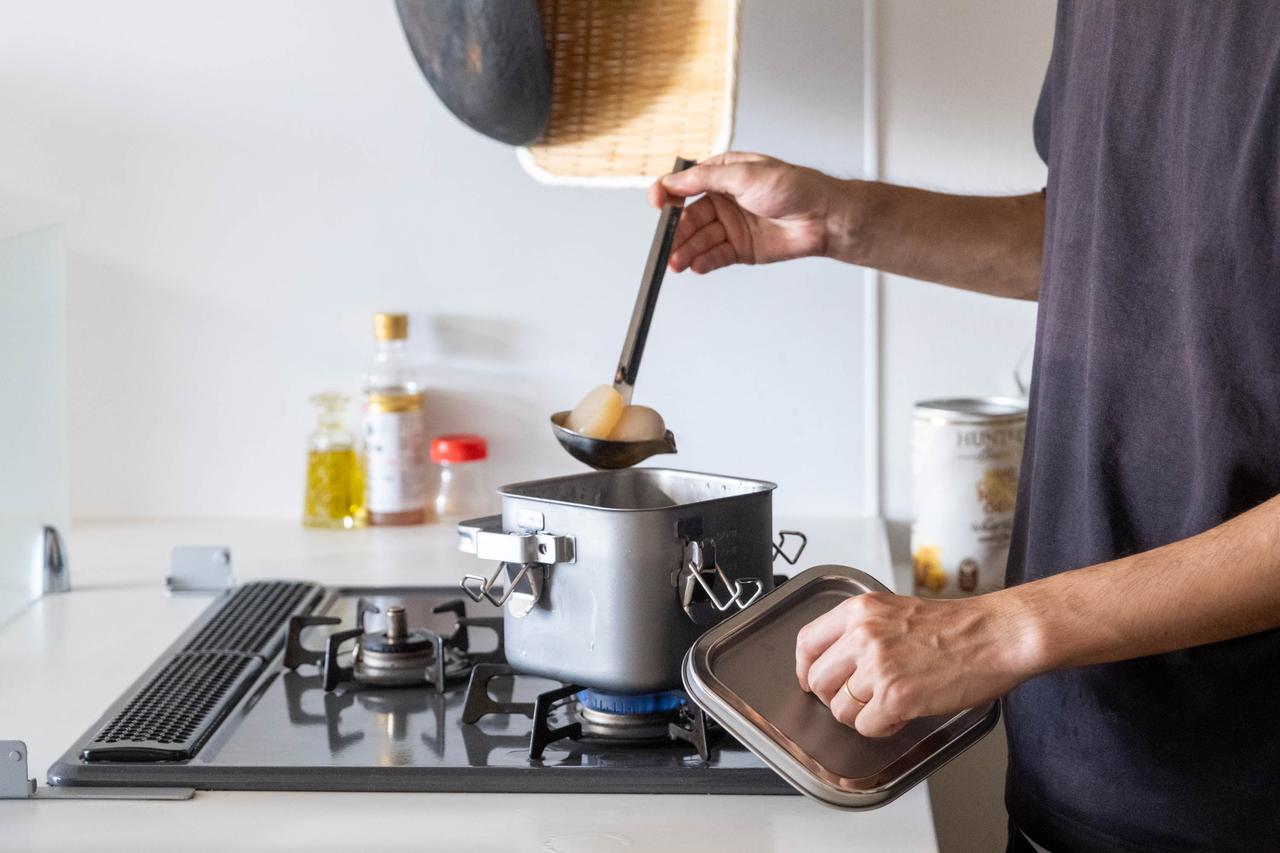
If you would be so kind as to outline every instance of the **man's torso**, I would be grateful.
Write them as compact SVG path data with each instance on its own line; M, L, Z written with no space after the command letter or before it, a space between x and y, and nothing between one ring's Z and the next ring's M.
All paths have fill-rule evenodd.
M1280 492L1280 34L1280 3L1062 0L1053 54L1036 120L1037 144L1049 165L1046 239L1028 439L1010 562L1011 584L1107 560L1192 536ZM1269 805L1280 765L1280 634L1270 633L1172 654L1055 673L1021 685L1005 701L1011 752L1008 800L1013 819L1049 849L1218 849L1229 838L1236 849L1280 849L1280 810Z

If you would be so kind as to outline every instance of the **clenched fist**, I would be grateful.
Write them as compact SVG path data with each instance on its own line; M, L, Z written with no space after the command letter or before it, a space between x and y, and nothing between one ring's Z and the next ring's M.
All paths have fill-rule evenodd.
M893 734L913 718L958 711L999 697L1020 682L1035 674L1039 651L1032 622L1012 597L999 593L958 600L932 600L874 592L853 596L803 628L796 642L796 672L801 687L818 697L839 721L872 738Z

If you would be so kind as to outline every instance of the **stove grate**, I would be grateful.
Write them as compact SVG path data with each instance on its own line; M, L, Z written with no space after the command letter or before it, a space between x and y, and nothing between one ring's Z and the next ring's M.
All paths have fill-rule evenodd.
M151 680L115 715L101 728L81 754L84 761L148 761L181 760L191 758L224 714L239 698L264 665L259 657L236 652L210 651L181 653L169 660Z

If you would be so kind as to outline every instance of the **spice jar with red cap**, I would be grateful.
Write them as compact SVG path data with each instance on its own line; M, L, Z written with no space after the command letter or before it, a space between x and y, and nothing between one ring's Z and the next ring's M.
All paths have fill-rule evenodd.
M476 517L489 513L495 502L487 475L487 442L482 436L471 434L453 434L434 437L430 447L430 458L438 467L438 483L432 507L435 521L449 521Z

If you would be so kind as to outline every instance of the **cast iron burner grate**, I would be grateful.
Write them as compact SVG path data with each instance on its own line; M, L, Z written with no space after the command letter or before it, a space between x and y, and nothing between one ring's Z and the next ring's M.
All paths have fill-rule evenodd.
M462 717L463 724L473 725L487 715L522 715L532 719L533 727L529 740L529 759L540 762L548 745L564 739L603 745L669 744L682 742L691 745L703 761L710 761L710 740L719 730L681 690L641 697L625 697L588 690L576 685L564 685L538 695L533 703L494 698L490 683L496 679L519 677L508 664L480 663L473 668L467 690ZM562 710L570 711L572 722L559 725L552 724L553 715Z
M477 664L505 661L501 617L466 617L465 602L459 599L444 602L431 609L434 614L453 613L457 619L454 628L448 635L422 628L409 629L403 605L391 605L386 608L387 628L377 632L366 630L366 616L380 611L362 597L356 603L355 627L327 634L323 650L309 649L302 644L301 635L308 627L341 625L340 617L301 615L291 617L286 630L284 667L295 671L304 664L315 664L321 670L323 691L329 692L346 683L385 687L413 687L430 686L438 693L465 682ZM469 628L488 628L498 637L496 649L488 652L471 652ZM341 664L341 646L350 641L356 642L348 665Z

